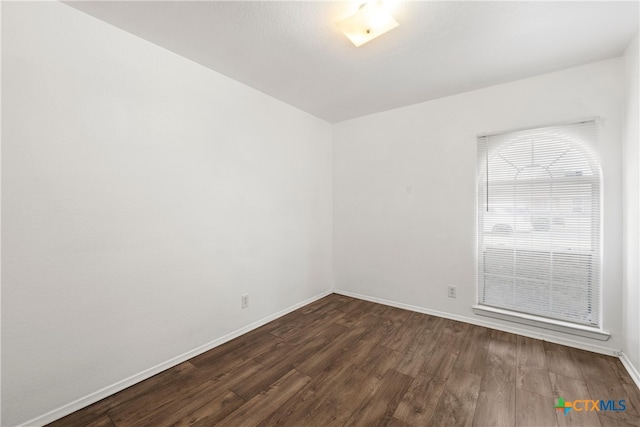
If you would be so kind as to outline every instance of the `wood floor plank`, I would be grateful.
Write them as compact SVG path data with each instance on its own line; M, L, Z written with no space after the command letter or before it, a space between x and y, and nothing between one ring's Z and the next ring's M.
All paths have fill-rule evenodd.
M335 304L336 299L334 295L329 295L308 304L301 308L296 311L302 314L308 314L314 311L321 309L334 301Z
M263 354L269 354L277 349L284 341L268 333L255 335L250 338L239 337L238 341L244 340L249 341L239 346L231 343L229 347L233 348L233 352L224 350L219 352L213 351L209 354L205 353L190 360L198 368L203 368L209 366L214 365L223 370L228 370L247 360L257 357ZM220 346L225 348L226 345Z
M366 371L358 367L356 367L332 389L332 393L328 395L325 399L312 407L303 418L296 420L294 425L307 426L333 426L344 425L356 408L359 402L369 399L377 390L381 384L381 380L372 376Z
M444 323L445 319L440 317L428 315L424 315L421 319L421 321L425 326L425 328L433 331L436 332L440 333L441 331L442 324Z
M225 391L218 395L219 390L214 381L209 381L192 390L190 394L183 399L171 401L144 417L134 421L128 426L136 427L168 425L172 425L179 422L185 418L192 417L192 413L196 412L206 405L210 406L211 401L218 402L236 402L235 408L226 404L225 409L235 409L246 402L233 393L229 397L229 392ZM217 403L216 408L221 406Z
M517 335L510 333L498 330L492 330L491 333L491 338L493 339L497 339L515 344L517 344Z
M628 423L618 420L612 418L604 415L602 414L598 414L598 417L602 427L637 427L637 425L628 424Z
M390 421L400 401L405 394L412 382L413 378L393 370L389 370L386 375L382 378L380 385L374 394L368 400L363 400L344 425L346 426L361 426L384 425Z
M566 401L572 402L578 400L590 399L589 391L584 381L551 373L548 374L553 392L554 400L561 397ZM599 427L601 424L599 420L597 412L571 410L567 412L560 410L556 410L556 416L559 427L567 426L586 427Z
M85 427L115 427L115 425L112 421L108 416L105 415L101 417L92 421L86 424L85 423Z
M355 298L344 295L338 294L332 294L324 298L330 298L338 303L342 304L337 307L341 309L343 308L345 304L350 303L354 301L359 301Z
M523 336L517 336L517 366L542 370L547 370L547 361L543 341Z
M429 426L468 426L472 425L475 410L481 382L481 377L471 373L459 370L454 370L449 377L435 409L434 414L429 422Z
M404 422L392 417L386 425L386 427L409 427L410 425Z
M518 427L550 427L557 426L556 411L553 398L516 388L516 420L515 425Z
M217 425L234 427L241 426L256 426L264 419L274 412L292 396L300 392L311 380L311 378L293 369L271 385L264 393L258 394L227 416Z
M444 319L441 324L441 328L442 328L440 332L445 334L449 334L461 337L466 337L471 325L470 324L457 321L449 319Z
M236 356L235 352L224 354L224 355L214 361L210 361L207 363L201 363L194 372L190 372L190 375L201 376L201 377L208 376L204 381L215 378L223 375L227 372L235 370L238 367L248 362L252 362L253 359L246 357ZM277 343L275 337L273 342ZM271 341L267 344L271 345ZM182 376L186 378L186 375ZM263 343L257 344L262 345Z
M516 386L521 389L527 390L533 392L549 397L554 397L551 385L549 378L549 374L548 370L539 369L521 366L517 366L516 369Z
M286 323L275 329L270 333L273 335L284 340L290 336L300 332L300 331L304 329L313 321L306 316L300 316L292 322Z
M630 384L624 381L620 383L625 393L628 398L631 405L634 409L636 413L640 413L640 389L634 384Z
M354 365L361 365L363 362L374 348L379 347L379 343L373 340L365 338L367 337L364 334L363 338L353 341L349 345L345 352L345 356L348 355Z
M490 330L486 328L473 325L471 325L466 338L463 343L460 353L456 361L455 368L476 374L481 376L484 374L490 341Z
M599 354L579 349L570 349L570 351L573 355L580 368L583 378L589 378L596 379L600 381L606 381L613 376L615 377L616 373L610 361L614 357Z
M492 337L489 343L486 362L474 417L474 425L479 426L487 425L498 426L512 426L515 421L515 400L517 345L511 340L503 340L497 337Z
M367 355L364 360L357 365L362 369L371 375L379 379L385 376L388 370L397 365L400 353L394 351L382 346L378 345L371 350ZM347 360L352 361L348 356L344 359Z
M395 368L398 372L414 377L417 375L425 362L429 357L434 349L438 340L438 334L426 329L420 329L417 334L414 340L408 347L399 361Z
M441 377L430 377L418 375L413 381L407 392L403 397L395 411L393 417L408 425L417 426L427 426L432 416L434 415L437 404L443 391L447 380Z
M473 340L480 344L485 345L488 347L491 336L491 329L484 327L476 325L470 325L467 335L467 339Z
M262 354L256 354L253 359L267 367L277 364L283 359L291 355L310 344L317 343L323 340L326 342L335 342L346 339L340 336L351 330L341 325L333 324L319 331L315 331L314 335L310 335L303 340L296 339L294 340L285 340L281 342L270 351ZM326 346L325 348L330 348L334 346Z
M244 362L230 370L222 370L216 365L199 368L197 371L202 378L214 381L217 390L230 390L235 384L242 383L259 374L267 368L251 359L245 362Z
M210 400L203 405L192 411L183 418L177 421L173 426L176 427L204 427L211 426L216 424L245 403L244 400L231 391L226 391Z
M613 358L608 359L610 365L615 373L618 380L626 384L632 385L638 388L620 360L620 359L611 357Z
M515 423L515 408L516 404L515 397L515 383L502 381L498 376L492 375L491 370L487 370L481 384L479 395L473 421L473 426L513 426Z
M83 427L91 423L94 419L99 419L106 415L107 411L146 393L153 393L153 391L169 385L178 378L196 370L196 368L189 362L184 362L176 366L160 373L142 382L128 388L91 405L79 411L77 411L48 425L50 427Z
M305 315L299 310L295 310L289 313L288 313L283 316L276 319L262 326L241 336L242 337L250 336L251 332L262 333L264 332L269 333L288 323L292 322L299 317Z
M396 331L396 333L390 335L386 340L382 342L382 345L392 350L403 352L408 348L415 339L418 331L412 329L407 327L401 329Z
M464 339L450 334L440 334L436 342L434 347L429 356L425 361L419 371L419 374L430 377L441 376L439 377L448 378L454 367L458 356L463 346Z
M543 345L544 345L549 371L561 375L577 379L583 379L583 377L578 363L573 356L573 352L567 347L545 341Z
M378 318L378 322L372 325L367 332L365 338L376 341L381 345L386 341L390 341L400 328L395 323L387 319ZM391 347L386 347L393 349Z
M489 347L485 371L486 376L489 369L491 375L506 383L515 384L516 374L517 345L512 340L507 341L500 339L492 338Z
M291 426L304 425L303 422L307 416L315 411L327 398L335 393L343 382L355 368L353 365L343 360L336 360L319 373L309 385L300 393L293 396L274 412L259 423L260 426Z
M607 417L633 425L640 425L640 414L636 406L637 402L632 402L633 397L628 394L623 385L618 382L612 381L604 381L600 378L594 378L588 377L584 379L589 391L589 396L593 399L601 399L606 401L611 400L618 402L625 399L626 405L625 411L600 411L600 415Z
M133 425L139 420L144 418L155 411L162 406L172 401L177 398L183 398L191 394L189 393L209 380L196 372L198 371L191 371L169 383L163 385L146 393L137 396L111 409L107 413L116 425Z
M396 324L399 325L403 323L411 316L417 315L420 313L411 312L398 308L384 305L380 304L374 304L370 309L370 314L383 318L383 319L390 320Z
M540 394L549 397L554 397L551 386L548 373L546 356L543 341L522 336L517 336L517 343L516 374L516 386L521 389Z
M351 328L362 319L362 317L368 314L370 310L371 303L367 301L360 300L356 300L356 302L351 302L340 307L340 311L345 314L335 321L337 323L346 327Z
M267 332L259 333L252 331L249 336L244 335L221 345L213 349L199 355L189 360L194 366L199 367L211 363L212 361L216 363L223 358L235 359L240 355L252 352L252 348L259 346L264 343L268 343L281 340Z
M402 329L402 324L409 316L405 316L404 318L397 316L393 318L386 318L378 316L373 316L375 320L368 328L364 338L370 340L380 343L384 342L394 336L401 327Z
M319 372L323 370L336 359L342 357L344 353L350 352L353 345L361 340L367 331L367 325L375 320L371 315L356 326L351 329L345 328L345 332L333 337L329 341L332 345L323 346L316 351L313 356L300 361L295 367L302 372L313 377ZM337 327L346 328L342 325L336 325Z
M110 417L116 425L135 425L138 421L151 415L163 406L179 400L185 399L201 386L206 383L211 382L215 385L216 392L238 382L242 382L263 370L262 366L252 360L248 360L229 371L216 371L212 373L205 369L199 369L190 372L170 383L129 400L108 411Z
M289 325L283 325L271 333L274 335L291 342L298 341L303 341L310 336L312 337L324 329L333 325L341 317L345 314L337 310L332 310L327 312L320 311L311 313L297 318L293 324Z
M107 409L101 410L90 409L92 405L75 412L74 412L47 425L49 427L83 427L108 416L106 414Z
M311 303L297 310L304 315L313 313L317 314L324 313L338 309L342 307L348 303L348 299L347 299L340 295L332 294Z
M321 338L316 340L310 341L307 345L296 348L292 348L287 357L283 358L278 362L269 366L268 369L263 369L244 381L237 383L229 389L242 398L248 401L268 388L272 384L283 376L320 349L324 347L327 342L325 338Z
M401 325L396 329L394 333L388 336L382 343L382 345L396 351L403 352L407 349L416 337L420 330L420 326L422 325L422 320L419 313L411 313Z

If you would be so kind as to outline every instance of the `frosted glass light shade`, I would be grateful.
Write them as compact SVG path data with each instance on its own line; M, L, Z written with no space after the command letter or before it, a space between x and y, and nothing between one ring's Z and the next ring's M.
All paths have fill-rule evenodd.
M355 14L339 22L338 27L347 38L357 47L391 30L399 25L395 20L388 9L381 1L375 1L364 3Z

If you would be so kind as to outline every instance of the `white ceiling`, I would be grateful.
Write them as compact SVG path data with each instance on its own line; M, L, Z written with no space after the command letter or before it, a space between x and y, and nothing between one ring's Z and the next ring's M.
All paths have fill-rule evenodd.
M337 29L336 22L355 11L361 2L269 1L246 2L236 1L122 1L66 2L71 6L330 122L336 122L373 113L622 55L638 28L639 16L638 1L564 2L404 1L397 4L394 15L400 27L356 49Z

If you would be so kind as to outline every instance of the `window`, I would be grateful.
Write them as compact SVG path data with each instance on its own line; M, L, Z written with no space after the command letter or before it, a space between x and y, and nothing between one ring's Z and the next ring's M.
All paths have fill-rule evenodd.
M555 126L479 137L478 214L478 307L491 307L543 318L592 327L600 327L600 242L601 182L600 167L592 152L597 140L597 126L594 120L567 125Z

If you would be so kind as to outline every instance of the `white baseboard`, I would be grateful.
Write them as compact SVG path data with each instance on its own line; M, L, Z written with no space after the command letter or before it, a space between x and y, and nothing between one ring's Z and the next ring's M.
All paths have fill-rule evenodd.
M302 307L333 293L333 290L328 290L248 325L203 345L182 354L139 373L90 394L19 425L19 427L24 427L41 426L59 419L76 411L99 401L124 389L149 378L155 375L225 343Z
M555 343L611 356L619 357L622 351L609 348L597 345L584 343L567 338L560 337L548 334L543 331L535 332L520 328L515 324L512 326L507 326L487 320L453 314L397 302L355 293L338 289L334 289L334 293L394 307L431 315L485 327L528 337L547 341Z
M640 389L640 372L634 366L628 358L624 352L620 355L620 358L621 362L635 383L638 388Z

